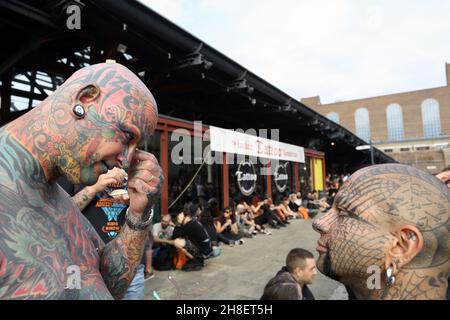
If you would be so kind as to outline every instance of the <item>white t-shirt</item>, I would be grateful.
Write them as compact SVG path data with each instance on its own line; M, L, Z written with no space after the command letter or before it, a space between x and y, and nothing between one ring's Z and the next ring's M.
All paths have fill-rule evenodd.
M169 239L171 238L173 233L174 227L170 226L167 226L167 228L163 229L161 223L155 223L152 228L152 232L153 236L155 236L161 239Z

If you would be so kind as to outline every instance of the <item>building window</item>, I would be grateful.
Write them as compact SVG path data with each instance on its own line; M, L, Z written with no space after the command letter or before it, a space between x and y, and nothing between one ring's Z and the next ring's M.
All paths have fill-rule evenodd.
M420 147L416 147L415 149L418 151L430 150L429 149L431 148L428 146L424 146Z
M393 149L384 149L384 152L387 153L393 152Z
M401 153L402 152L406 152L410 151L410 148L400 148Z
M436 137L441 135L440 117L439 106L439 102L434 99L429 98L423 101L421 106L423 126L424 137Z
M338 124L340 123L340 121L338 113L334 112L329 112L331 113L328 113L326 117L331 120Z
M388 132L388 140L392 141L393 140L404 140L403 120L402 113L402 107L398 104L390 104L386 109L387 124Z
M356 110L355 115L355 119L356 135L367 142L371 140L370 130L369 111L365 108L360 108Z

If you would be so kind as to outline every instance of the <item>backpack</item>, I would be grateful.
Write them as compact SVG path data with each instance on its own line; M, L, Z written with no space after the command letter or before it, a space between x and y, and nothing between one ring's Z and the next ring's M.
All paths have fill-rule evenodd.
M175 265L174 266L173 260L176 255L176 250L174 247L170 246L162 246L159 250L156 256L155 256L152 264L153 264L154 269L161 271L171 270L174 269Z

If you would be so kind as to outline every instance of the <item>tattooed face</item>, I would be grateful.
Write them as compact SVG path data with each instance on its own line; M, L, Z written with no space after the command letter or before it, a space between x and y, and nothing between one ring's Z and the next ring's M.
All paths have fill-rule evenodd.
M31 112L20 118L23 124L8 128L22 141L30 141L28 148L38 158L49 177L64 174L72 183L90 185L95 183L100 175L115 166L126 167L140 141L147 138L154 132L157 122L157 110L156 103L151 93L135 74L122 65L103 63L80 69L67 80L62 86ZM81 104L87 114L81 119L75 117L72 109L75 104Z
M125 92L117 93L105 100L101 106L91 106L85 119L79 126L79 131L83 138L84 145L80 146L82 151L80 155L80 181L88 185L96 182L99 175L114 167L128 167L130 161L133 159L136 148L140 141L144 139L154 131L146 127L150 122L152 129L156 124L156 116L154 110L154 103L142 96L140 92L136 91L130 93L136 97L134 101L127 105L127 99L130 99L130 95ZM130 105L134 103L137 105ZM130 107L134 109L129 110Z
M347 285L365 284L369 275L367 270L369 266L378 266L381 270L385 270L385 262L392 244L401 228L406 225L417 227L424 239L423 249L403 268L430 268L444 264L448 265L449 246L448 223L450 212L450 196L444 185L427 173L405 165L390 164L374 166L360 170L350 177L340 189L331 208L325 215L314 222L313 227L321 235L317 249L320 255L317 265L321 272Z

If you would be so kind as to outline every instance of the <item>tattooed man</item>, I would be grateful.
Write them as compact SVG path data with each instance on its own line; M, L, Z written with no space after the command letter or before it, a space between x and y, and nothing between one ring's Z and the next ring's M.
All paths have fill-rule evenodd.
M0 129L0 299L102 299L121 298L134 276L137 267L141 259L152 215L151 208L158 199L163 179L162 173L155 156L137 149L138 143L153 134L157 123L157 107L153 96L141 81L130 70L118 64L97 64L79 70L49 97L31 111ZM120 234L106 246L69 196L54 182L58 176L63 175L73 184L93 185L98 177L114 167L126 167L129 173L128 188L130 203L125 225ZM89 201L88 196L81 196L79 201Z
M357 299L445 299L450 267L449 257L450 251L449 223L450 209L450 191L443 183L433 176L409 166L398 164L384 164L361 169L351 176L340 189L330 210L322 217L314 222L313 227L321 235L317 249L320 255L317 264L320 271L326 275L339 281L348 287Z

